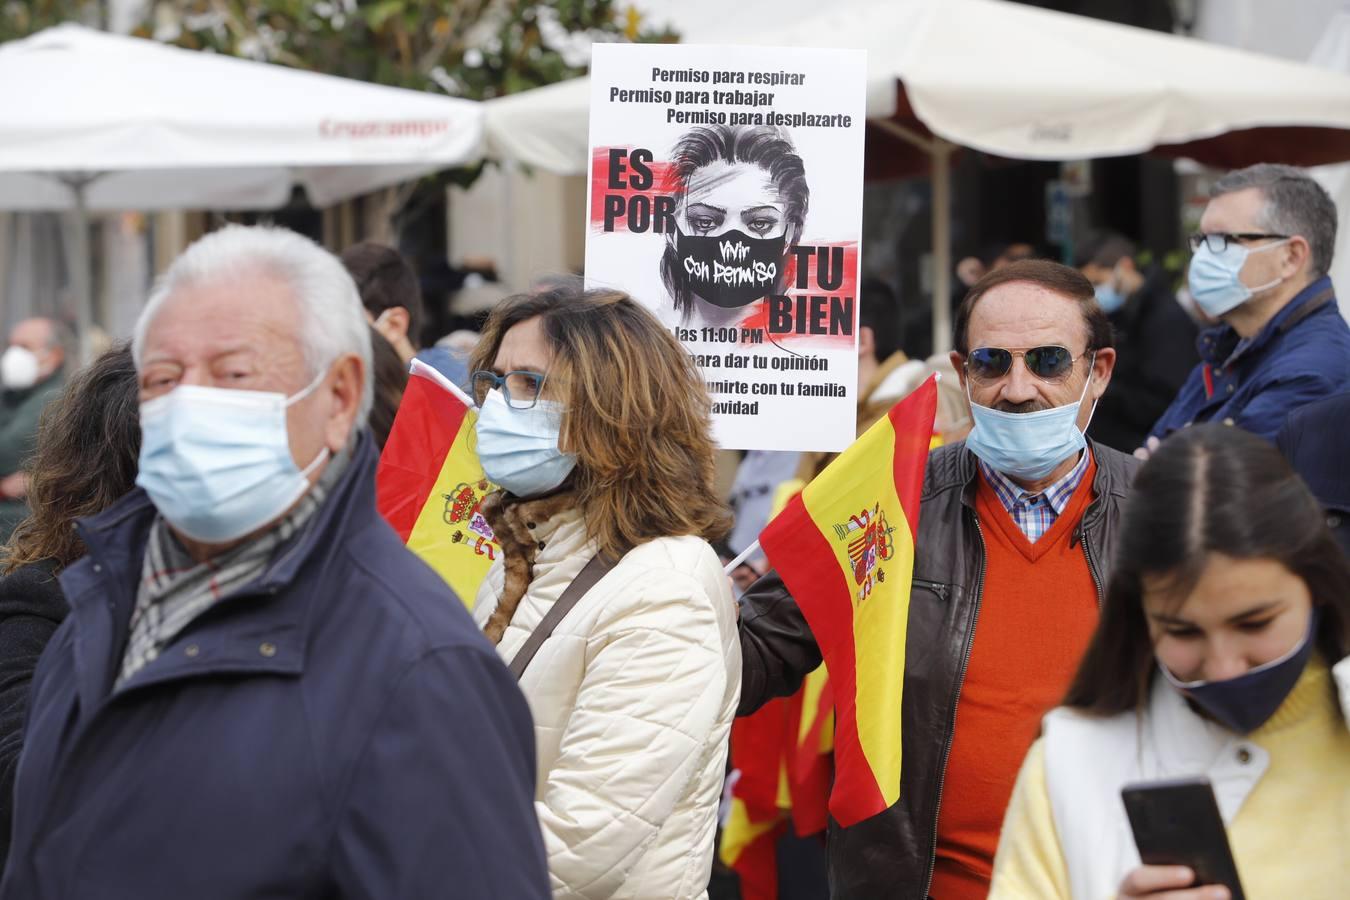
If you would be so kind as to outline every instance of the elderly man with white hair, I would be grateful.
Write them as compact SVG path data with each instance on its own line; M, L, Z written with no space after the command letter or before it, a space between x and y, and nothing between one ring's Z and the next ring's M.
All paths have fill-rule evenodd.
M532 898L548 896L546 868L533 804L535 768L530 714L512 678L443 581L406 549L374 510L374 445L363 425L371 401L369 333L355 287L338 260L303 237L278 229L231 226L194 243L167 271L140 316L133 345L140 382L143 441L137 490L103 514L78 523L89 554L60 577L72 611L40 661L15 793L14 837L0 898L222 898Z

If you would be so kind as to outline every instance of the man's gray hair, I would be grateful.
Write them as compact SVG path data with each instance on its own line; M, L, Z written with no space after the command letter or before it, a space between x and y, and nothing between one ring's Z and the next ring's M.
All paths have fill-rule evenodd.
M135 325L132 350L137 371L142 367L144 340L150 324L168 298L177 288L260 273L276 276L289 284L300 306L301 324L299 339L312 377L316 377L344 353L356 353L363 361L365 377L356 425L364 425L373 401L373 373L370 329L354 282L337 257L298 233L279 227L229 225L197 240L183 252L157 281Z
M1327 274L1332 264L1337 230L1337 211L1334 203L1324 188L1303 170L1289 165L1262 163L1228 173L1213 184L1209 196L1214 197L1250 188L1260 188L1266 201L1258 220L1258 226L1272 233L1304 237L1311 249L1312 259L1310 275L1315 279Z

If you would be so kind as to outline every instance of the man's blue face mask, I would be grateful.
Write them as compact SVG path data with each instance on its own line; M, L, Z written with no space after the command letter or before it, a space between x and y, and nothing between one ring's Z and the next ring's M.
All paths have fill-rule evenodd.
M275 392L230 389L186 384L140 405L142 440L136 484L144 489L165 520L184 536L205 543L227 543L250 534L285 513L310 487L308 476L329 456L325 447L301 470L291 455L285 410L316 390L328 372L322 371L309 385L291 397Z
M1224 250L1217 253L1211 250L1207 241L1200 243L1192 258L1188 274L1188 283L1192 297L1203 312L1212 318L1217 318L1233 310L1257 294L1270 290L1283 282L1285 278L1277 278L1261 286L1249 287L1241 279L1241 272L1249 255L1277 248L1288 242L1288 237L1260 247L1249 248L1233 240L1228 241Z
M990 467L1010 477L1027 481L1035 481L1047 477L1060 463L1082 451L1086 445L1084 430L1078 429L1077 420L1080 408L1091 383L1095 352L1089 367L1089 375L1078 400L1062 406L1028 413L1011 413L976 404L970 396L969 377L966 383L967 396L970 402L974 426L966 441L967 448Z
M1107 314L1112 314L1122 308L1128 298L1115 284L1114 280L1099 284L1094 286L1094 293L1098 303Z

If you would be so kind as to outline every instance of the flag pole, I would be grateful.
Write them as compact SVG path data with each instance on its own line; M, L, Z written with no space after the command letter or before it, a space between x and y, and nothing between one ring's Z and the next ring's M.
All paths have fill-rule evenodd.
M760 542L756 540L724 567L724 573L729 575L749 557L756 552L760 550Z
M476 405L466 392L443 374L430 365L419 359L415 358L411 361L409 368L409 375L419 375L426 377L440 385L450 392L469 409L474 409Z

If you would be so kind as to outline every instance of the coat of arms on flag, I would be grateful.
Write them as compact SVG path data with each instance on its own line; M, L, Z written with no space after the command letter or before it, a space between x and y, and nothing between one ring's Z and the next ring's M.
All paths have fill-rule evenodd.
M848 558L852 561L854 582L859 586L856 595L860 601L867 597L876 583L884 581L884 571L879 568L879 563L889 560L894 556L894 527L888 525L878 502L870 509L864 508L845 523L832 526L838 540L847 541Z

